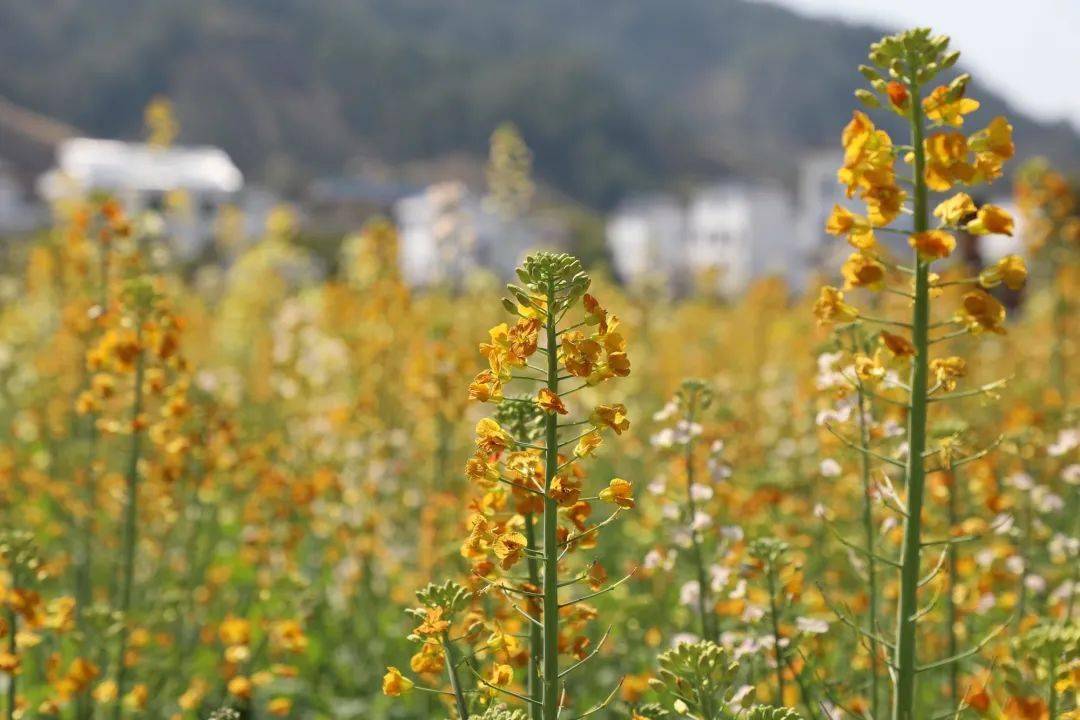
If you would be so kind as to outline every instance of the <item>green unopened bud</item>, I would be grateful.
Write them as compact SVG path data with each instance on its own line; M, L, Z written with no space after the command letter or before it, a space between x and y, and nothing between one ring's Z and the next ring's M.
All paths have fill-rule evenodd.
M937 63L930 63L919 70L916 76L917 80L920 84L925 83L929 81L936 76L939 70Z
M959 51L954 51L947 54L941 60L940 64L943 69L947 69L953 67L961 56Z
M855 97L865 106L872 109L881 107L880 101L877 96L871 92L865 89L860 89L855 91Z
M965 73L958 76L951 82L949 84L948 88L950 92L957 91L964 92L971 79L970 74Z
M863 77L872 82L880 79L879 73L871 67L866 65L859 65L858 70Z
M946 97L948 101L952 102L962 98L966 94L967 86L970 80L970 75L964 74L954 79L947 87Z

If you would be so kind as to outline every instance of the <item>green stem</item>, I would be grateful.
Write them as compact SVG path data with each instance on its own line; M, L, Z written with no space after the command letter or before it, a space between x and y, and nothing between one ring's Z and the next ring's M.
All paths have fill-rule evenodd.
M1069 397L1066 375L1066 349L1068 342L1068 331L1069 313L1068 298L1060 286L1061 281L1056 278L1051 283L1054 295L1053 315L1052 322L1054 333L1051 358L1051 374L1053 385L1057 391L1063 407L1068 407Z
M770 605L770 617L773 634L776 665L776 676L778 691L777 706L784 706L785 686L783 675L785 664L782 653L778 611L776 596L776 570L771 560L767 567L768 586Z
M915 295L912 319L912 341L916 351L912 361L910 388L910 411L908 419L908 457L905 470L908 514L905 518L901 560L901 580L897 619L895 661L897 677L892 716L893 720L916 720L917 600L921 553L921 526L925 479L924 453L926 449L929 330L929 264L916 255ZM917 83L911 82L910 118L915 177L913 219L915 232L926 231L928 227L928 192L925 177L925 152L921 94Z
M1049 667L1049 676L1048 681L1049 689L1048 720L1056 720L1058 713L1058 699L1056 687L1057 661L1057 656L1051 656Z
M876 637L878 621L878 598L875 529L873 509L871 465L869 453L861 453L861 473L863 493L863 509L862 516L867 554L868 596L867 630L871 638ZM871 717L878 717L879 682L880 678L879 657L879 648L876 640L870 639L870 651L871 689L870 695ZM860 441L863 447L869 447L870 441L869 423L866 414L866 405L868 401L863 393L861 380L858 389Z
M696 501L694 497L693 437L689 437L686 442L684 455L687 486L688 527L690 534L693 558L699 589L697 601L701 624L703 638L715 642L716 638L712 620L711 604L708 597L710 588L708 582L700 539L695 525L696 511ZM686 419L689 428L693 425L696 413L696 395L691 393Z
M93 599L94 528L97 511L97 477L94 465L97 453L98 433L95 413L88 413L88 424L85 501L86 505L86 517L81 525L80 554L80 564L76 594L76 621L79 628L86 636L87 630L84 626L84 614ZM99 244L98 306L102 313L108 306L108 299L110 255L109 247L104 241ZM93 717L95 702L92 693L79 693L76 702L76 717L80 720L88 720Z
M1023 567L1018 580L1018 603L1016 620L1019 627L1022 622L1027 611L1028 598L1027 587L1027 580L1029 573L1029 559L1033 528L1033 514L1032 501L1026 494L1022 499L1023 505L1022 515L1024 524L1018 555L1023 563Z
M559 623L558 578L559 547L558 536L558 507L550 492L558 465L558 437L557 416L553 413L548 413L545 418L546 447L545 452L545 489L543 524L543 551L544 555L542 628L543 632L543 669L542 720L558 720L560 697L558 646ZM555 279L548 279L546 328L547 342L547 387L553 394L558 395L558 352L557 321L555 315Z
M468 720L469 715L464 694L457 671L457 655L455 647L449 637L448 633L444 632L442 636L443 645L445 650L445 661L447 669L449 681L455 698L455 703L459 716L460 720Z
M140 349L136 361L134 381L134 398L132 408L132 439L127 469L123 540L123 573L119 606L121 621L117 642L116 671L116 686L117 696L113 706L113 719L120 720L123 712L123 701L127 680L127 667L125 659L130 628L130 616L134 578L134 569L137 540L137 516L138 464L140 459L142 431L137 426L142 411L144 377L146 357L142 346L143 318L137 318L136 341Z
M955 599L955 590L957 583L958 564L957 559L957 543L951 543L947 549L948 557L948 574L946 606L948 629L948 651L949 657L956 657L959 652L959 644L956 629L958 615ZM950 528L956 527L959 522L957 496L959 489L959 478L954 471L952 475L952 484L949 489L948 500L948 520ZM959 679L959 663L951 663L950 668L950 699L955 703L960 702Z
M17 648L16 641L18 617L11 602L9 603L7 615L8 635L8 653L14 656L17 655ZM17 675L13 673L8 676L6 715L7 720L14 720L17 700ZM12 589L17 588L19 581L17 568L13 565L11 569Z
M528 696L537 703L541 703L543 698L543 688L540 677L540 659L542 655L542 645L543 639L541 628L534 623L529 623L530 635L529 673L528 678ZM528 548L537 549L535 537L536 514L531 512L525 515L525 532ZM541 586L539 560L534 557L527 557L528 574L530 583L535 589ZM529 704L530 720L542 720L542 706L538 704Z

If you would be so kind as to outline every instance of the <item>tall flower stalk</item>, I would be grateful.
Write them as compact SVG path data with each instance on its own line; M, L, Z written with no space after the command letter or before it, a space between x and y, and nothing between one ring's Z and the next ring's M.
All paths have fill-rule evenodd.
M0 634L5 646L0 652L0 669L7 677L6 697L4 707L6 720L15 720L19 715L19 680L22 664L18 641L20 611L25 614L34 611L34 593L27 587L39 564L35 543L30 533L17 531L4 531L0 536L0 560L6 567L9 585L0 596L0 605L4 611L0 627Z
M497 405L495 417L484 418L476 425L476 454L467 462L466 475L482 495L473 504L462 555L472 561L472 579L482 584L480 594L503 601L529 628L527 695L512 689L513 665L521 635L507 630L497 616L491 618L487 642L463 655L461 663L481 690L525 703L533 720L556 720L565 702L565 681L601 651L607 632L595 644L581 631L595 613L586 602L625 583L633 573L611 583L597 561L588 562L580 571L567 574L564 567L569 552L594 548L599 532L634 504L631 482L616 477L595 495L584 497L582 460L597 452L605 429L620 434L630 426L623 404L599 404L581 420L559 420L571 414L566 398L629 372L630 366L618 320L587 293L590 281L575 258L564 254L540 253L529 257L517 271L522 285L508 285L512 297L503 306L517 318L512 326L503 322L490 330L490 341L480 346L490 365L469 385L470 398ZM453 614L464 601L433 601L413 613L422 621L412 637L432 648L427 654L445 657L452 685L450 692L462 718L468 718L470 691L456 678ZM384 680L384 693L394 696L411 689L447 692L419 687L390 667ZM600 522L590 522L594 500L610 504L613 512ZM479 625L475 622L456 636L474 644ZM507 397L503 388L512 384L525 386L526 395ZM615 691L584 714L597 713L615 698ZM523 579L508 572L524 560L528 575ZM485 675L474 666L474 660L491 660L492 666ZM568 599L572 589L584 583L591 590ZM572 654L576 661L565 666L559 655ZM427 664L415 657L414 668Z
M143 389L146 366L146 351L144 345L144 327L154 300L153 290L148 284L137 282L127 288L127 297L134 311L135 334L134 339L135 353L130 429L131 434L125 478L125 499L123 513L122 557L119 597L115 605L123 618L117 635L116 656L116 680L117 700L113 706L113 717L118 720L122 716L124 695L128 680L128 672L126 658L130 630L134 576L138 538L138 512L139 464L142 451L143 422Z
M923 577L923 549L933 545L950 545L954 540L926 541L924 537L924 502L927 473L954 469L987 454L991 448L957 460L950 444L929 448L929 408L935 403L986 394L1001 384L954 393L959 378L966 374L966 362L957 356L930 358L933 346L965 333L1004 333L1005 309L985 288L1003 283L1013 288L1023 284L1027 272L1020 257L1010 255L977 277L944 280L931 268L954 252L957 240L950 231L960 229L976 235L1012 233L1013 219L1001 208L987 204L978 208L970 196L960 191L939 203L932 212L940 224L931 228L930 192L945 192L960 184L974 185L1000 178L1003 163L1014 154L1009 123L996 117L986 129L968 137L956 130L980 104L965 96L969 76L963 75L926 93L933 78L955 64L960 54L948 51L948 37L932 37L929 29L919 29L886 38L870 47L871 65L859 68L872 86L855 94L869 108L885 107L908 121L911 145L898 146L861 111L843 131L844 163L837 176L851 198L856 195L868 206L865 217L836 205L826 230L845 237L856 250L844 265L845 290L861 288L902 296L910 302L907 319L870 316L846 302L842 289L824 287L814 309L821 323L861 322L883 326L879 337L882 347L871 356L860 353L854 359L859 381L874 385L886 377L890 366L907 367L908 383L894 382L906 395L900 402L908 414L903 459L871 450L864 435L853 441L831 426L835 435L865 455L902 470L905 498L891 497L892 506L903 518L903 536L898 559L887 558L870 549L859 549L870 559L896 568L900 574L892 665L895 679L892 706L892 720L912 720L925 715L918 703L917 676L950 665L976 654L978 647L935 662L918 662L918 627L927 611L919 606L919 590L940 571L942 564ZM934 320L931 307L948 286L968 286L959 310L948 319ZM880 232L906 235L913 254L910 266L896 263L875 238ZM895 165L899 157L912 169L911 178L898 177ZM893 220L910 215L911 227L893 228ZM876 640L878 632L857 628L859 633ZM899 276L910 280L907 288L895 284Z
M682 382L672 401L656 415L654 419L667 419L678 412L678 420L674 428L667 428L654 436L653 443L662 447L670 447L679 454L685 475L686 487L685 505L683 509L684 522L690 545L690 562L694 570L697 587L696 602L702 639L718 642L717 620L711 596L711 579L706 558L705 544L699 525L698 497L700 490L696 483L697 468L695 458L696 441L701 432L700 415L711 406L713 398L712 390L701 379L687 379Z

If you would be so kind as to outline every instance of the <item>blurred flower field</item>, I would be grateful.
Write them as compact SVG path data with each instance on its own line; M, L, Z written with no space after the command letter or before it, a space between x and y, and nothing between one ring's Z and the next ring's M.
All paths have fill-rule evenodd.
M934 75L955 61L938 39L914 31L874 46L860 109L844 131L842 181L867 211L834 210L828 229L851 244L851 258L802 297L767 279L732 301L702 291L676 299L657 287L622 287L566 255L534 254L510 290L481 274L462 287L412 291L398 275L395 229L378 219L342 243L336 275L315 281L287 211L274 213L264 236L211 282L173 267L151 217L128 217L116 201L98 197L56 208L55 229L30 244L6 244L0 291L0 666L3 718L502 718L895 718L977 717L1033 720L1079 717L1080 639L1075 595L1080 561L1076 296L1080 288L1080 188L1040 161L1014 169L1007 119L980 117L962 79L937 86ZM956 245L988 234L1013 235L1014 253L987 267L972 267ZM972 200L968 188L1013 177L1020 217ZM891 139L866 113L891 111L912 122L912 139Z

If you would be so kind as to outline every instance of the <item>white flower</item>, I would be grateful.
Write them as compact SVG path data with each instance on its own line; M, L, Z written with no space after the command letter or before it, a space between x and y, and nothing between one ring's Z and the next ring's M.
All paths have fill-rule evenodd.
M700 587L697 581L688 581L681 587L679 595L680 597L680 604L687 606L696 606L700 598Z
M901 388L905 386L899 375L895 370L888 370L882 380L882 386L885 388Z
M1050 598L1053 602L1058 602L1066 600L1072 596L1074 584L1072 580L1066 580L1051 593Z
M1048 454L1054 457L1059 457L1080 446L1080 428L1071 428L1061 430L1055 442L1047 447Z
M831 408L819 411L816 416L815 421L816 425L821 426L829 424L841 424L846 422L851 418L852 409L850 405L836 408Z
M699 531L707 528L711 526L712 522L711 516L700 510L695 513L690 529Z
M828 632L829 626L827 621L819 619L802 617L796 617L796 626L802 632L810 634L822 634Z
M999 535L1009 534L1015 525L1015 519L1011 514L1003 513L995 517L991 525L994 529L995 533Z
M844 353L841 351L831 353L825 352L817 356L817 363L818 371L822 373L827 372L835 368L836 363L843 358Z
M716 457L710 457L707 464L710 474L714 481L719 482L730 478L732 474L732 470L730 466L726 465L722 460Z
M1024 583L1026 587L1034 593L1041 594L1045 592L1047 585L1046 579L1039 575L1033 574L1026 577Z
M706 501L712 498L714 494L713 487L699 483L695 483L691 486L690 491L691 495L695 501Z
M651 437L650 442L654 447L664 449L672 447L675 441L675 432L670 428L665 428Z
M1080 538L1067 536L1061 533L1055 533L1051 538L1048 544L1048 549L1054 562L1060 564L1066 562L1067 558L1077 556L1080 552Z
M1039 511L1043 513L1052 513L1061 511L1064 507L1064 502L1061 497L1040 486L1037 490L1041 491L1033 494L1033 500Z
M821 461L819 468L819 472L823 477L832 478L839 477L842 473L842 467L839 462L832 458L826 458Z
M665 552L654 548L647 553L643 561L644 568L648 570L658 569L669 570L673 569L675 558L675 553L671 549Z
M1080 484L1080 464L1072 464L1062 469L1062 478L1067 484L1074 485Z
M653 414L653 420L659 422L664 422L674 416L678 409L678 404L676 400L672 399L660 410Z
M890 419L883 423L881 426L882 433L885 438L891 438L903 435L905 432L903 425L895 420Z
M710 586L713 591L717 592L727 585L731 577L732 573L731 568L714 564L710 568Z
M741 621L747 623L754 623L762 619L765 615L765 607L748 603L745 608L742 614Z
M1019 490L1024 491L1031 490L1034 485L1034 481L1032 477L1026 473L1018 472L1011 475L1006 478L1006 483Z
M743 529L739 526L731 525L721 527L719 531L722 537L727 540L735 542L741 541L745 535Z

